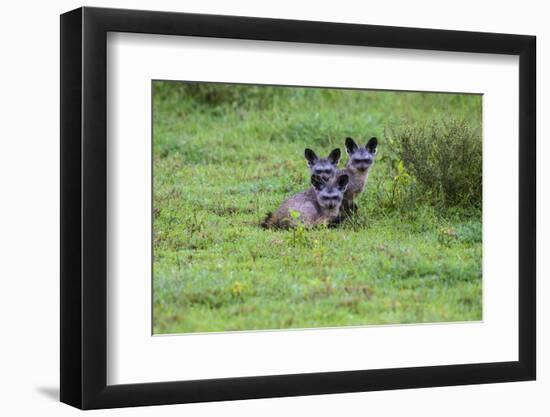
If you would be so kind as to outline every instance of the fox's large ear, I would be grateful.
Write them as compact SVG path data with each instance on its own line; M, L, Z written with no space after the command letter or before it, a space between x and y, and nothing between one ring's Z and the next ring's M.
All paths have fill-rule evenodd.
M371 153L373 154L375 153L377 149L378 141L376 137L372 137L368 142L366 145L367 150Z
M309 166L313 166L318 160L318 158L314 151L308 148L306 148L304 152L304 155L307 161Z
M330 154L329 154L327 158L333 165L337 166L338 163L341 156L341 152L339 148L335 148L337 149L332 150Z
M349 181L349 176L346 174L342 174L337 178L337 182L336 183L339 190L343 192L345 191L348 185Z
M321 177L320 177L317 175L312 175L311 178L311 183L313 187L317 190L319 190L323 187L324 183L324 182Z
M347 137L345 141L345 144L348 155L350 155L354 153L358 148L357 144L356 143L351 137Z

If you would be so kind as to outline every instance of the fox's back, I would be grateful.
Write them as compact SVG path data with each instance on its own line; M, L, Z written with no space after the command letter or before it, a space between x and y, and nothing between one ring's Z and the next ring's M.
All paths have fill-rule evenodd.
M281 205L277 211L270 215L268 217L264 223L264 227L273 228L288 228L296 225L296 220L297 220L306 225L314 225L320 222L322 216L315 198L315 192L310 188L309 190L296 194L286 199ZM293 211L299 213L299 218L295 220L292 216Z

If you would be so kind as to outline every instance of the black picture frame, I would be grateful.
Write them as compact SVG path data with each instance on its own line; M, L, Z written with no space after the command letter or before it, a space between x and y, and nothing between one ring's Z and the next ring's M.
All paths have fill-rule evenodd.
M61 310L61 401L82 409L89 409L321 394L532 380L536 378L536 119L536 38L532 36L287 20L84 7L61 15ZM107 180L106 41L108 32L121 32L329 44L515 55L519 56L519 341L519 361L505 362L282 375L120 385L106 384L107 366Z

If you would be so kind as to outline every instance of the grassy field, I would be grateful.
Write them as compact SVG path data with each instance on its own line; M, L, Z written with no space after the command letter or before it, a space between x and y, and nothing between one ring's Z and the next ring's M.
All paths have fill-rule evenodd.
M155 81L154 86L154 203L153 249L154 253L154 333L171 333L480 320L482 316L482 262L481 189L464 199L459 189L452 204L438 195L445 191L445 185L421 185L422 170L415 171L395 152L406 129L428 129L435 124L459 119L458 129L470 129L481 146L481 97L465 95L210 85L192 85ZM379 137L378 155L365 192L358 198L359 213L339 228L289 231L264 230L258 226L268 211L273 211L287 197L309 187L309 175L303 153L307 146L323 156L338 146L345 155L344 139L347 135L363 142L372 136ZM446 147L430 154L439 170L457 169L454 156L442 162L451 149ZM429 148L438 143L440 130L431 128L432 139L426 139Z

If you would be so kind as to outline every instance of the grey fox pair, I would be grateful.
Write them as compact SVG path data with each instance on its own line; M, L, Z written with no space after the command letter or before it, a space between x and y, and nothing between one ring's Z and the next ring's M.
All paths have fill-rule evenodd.
M307 227L323 224L331 225L338 223L343 217L355 211L357 207L353 201L364 189L370 169L374 162L377 150L377 139L372 137L364 147L359 145L349 136L344 143L349 157L346 167L341 170L337 167L341 154L340 149L335 149L325 158L320 158L310 149L305 149L305 155L311 175L311 188L286 199L275 213L270 213L261 225L267 228L283 228L295 227L298 221Z

